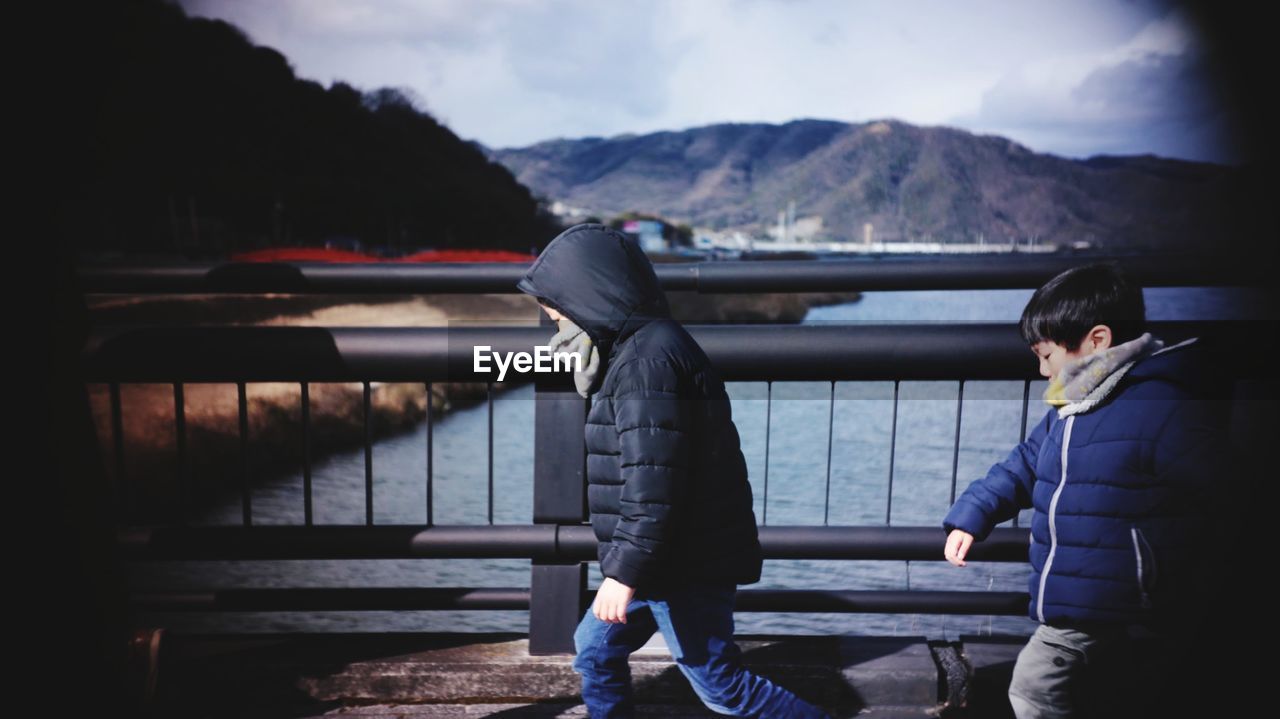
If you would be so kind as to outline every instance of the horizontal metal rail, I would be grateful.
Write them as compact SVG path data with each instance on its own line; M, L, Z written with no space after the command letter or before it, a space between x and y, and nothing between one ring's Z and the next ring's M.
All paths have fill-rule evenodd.
M549 341L550 329L539 327L436 327L432 328L192 327L98 328L90 338L83 355L87 382L331 382L354 381L414 382L429 381L470 382L498 381L497 361L488 360L488 371L475 371L475 347L488 346L491 353L532 352ZM749 381L828 380L929 380L1038 379L1037 364L1013 323L941 323L917 324L760 326L756 325L691 325L687 328L726 380ZM1265 334L1256 322L1175 321L1150 323L1150 331L1170 343L1194 336L1239 348ZM1229 354L1245 377L1266 376L1262 353L1235 352ZM570 373L538 374L508 369L503 381L515 383L537 378L568 386Z
M131 608L141 611L190 612L203 611L403 611L438 610L528 610L530 605L531 591L523 588L428 588L370 587L366 588L318 588L226 589L198 591L133 593L130 597ZM1026 614L1029 595L1023 592L849 590L747 590L737 592L735 612L818 612L1019 615ZM586 592L583 597L585 606L591 604L595 592Z
M531 590L522 588L433 588L345 587L341 588L309 588L227 589L183 591L135 592L129 595L129 603L134 610L187 612L208 611L385 611L440 610L528 610Z
M361 559L442 558L498 558L584 561L597 559L597 542L590 525L546 525L451 526L385 525L162 527L132 527L119 530L117 539L122 558L134 560ZM758 531L765 559L807 559L943 561L942 548L946 537L941 527L766 526ZM967 558L977 561L1026 562L1028 529L997 528L983 542L973 545Z
M1034 289L1064 269L1099 260L1115 260L1142 286L1269 286L1268 267L1246 258L1217 255L1158 255L1099 257L1071 255L1040 256L1006 255L999 256L869 259L727 261L654 264L664 289L716 293L981 289ZM189 293L396 294L443 293L515 293L518 280L528 268L528 263L333 263L309 262L267 263L206 263L83 265L76 267L86 293L172 294Z

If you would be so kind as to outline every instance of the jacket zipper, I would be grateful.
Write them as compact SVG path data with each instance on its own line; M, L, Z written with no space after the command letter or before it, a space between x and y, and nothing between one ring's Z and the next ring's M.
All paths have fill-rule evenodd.
M1144 544L1146 538L1141 538L1137 527L1131 527L1131 534L1133 542L1136 560L1138 585L1141 596L1141 606L1144 608L1150 608L1151 604L1145 581L1144 572L1144 565L1140 545L1140 538Z
M1071 429L1076 415L1072 415L1067 417L1063 435L1060 465L1061 469L1060 481L1051 499L1049 511L1050 549L1041 574L1037 599L1037 614L1041 623L1045 622L1044 612L1043 608L1046 583L1055 554L1057 541L1055 517L1056 507L1061 493L1066 484L1067 474L1068 451Z

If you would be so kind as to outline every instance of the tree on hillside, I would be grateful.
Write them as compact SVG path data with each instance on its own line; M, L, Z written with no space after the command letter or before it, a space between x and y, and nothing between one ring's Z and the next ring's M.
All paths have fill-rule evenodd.
M491 247L525 251L554 237L559 227L510 172L435 120L403 89L381 88L365 92L339 81L328 88L296 77L286 58L273 49L253 45L240 29L221 21L187 17L179 6L159 0L133 0L91 6L95 32L82 52L89 90L81 121L96 153L68 178L63 222L76 249L134 252L181 252L194 256L218 256L230 251L278 245L319 245L328 237L351 237L394 253L413 247Z

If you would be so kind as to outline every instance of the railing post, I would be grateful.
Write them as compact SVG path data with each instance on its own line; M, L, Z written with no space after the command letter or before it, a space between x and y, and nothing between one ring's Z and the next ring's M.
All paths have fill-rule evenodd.
M540 382L535 385L535 430L533 520L535 524L581 524L585 514L585 452L584 429L588 404L572 387L546 386ZM532 566L529 637L529 654L534 655L574 653L573 633L584 612L583 597L586 586L586 564L579 561L545 560L535 559Z

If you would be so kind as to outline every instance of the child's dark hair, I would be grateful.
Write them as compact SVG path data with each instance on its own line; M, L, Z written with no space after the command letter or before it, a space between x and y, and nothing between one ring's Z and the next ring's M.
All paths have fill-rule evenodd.
M1097 325L1107 325L1112 331L1112 346L1135 339L1145 331L1145 309L1141 287L1128 281L1117 265L1110 263L1095 263L1064 271L1050 280L1035 292L1023 311L1020 322L1020 333L1029 346L1044 341L1054 342L1070 351L1076 350L1089 330Z

